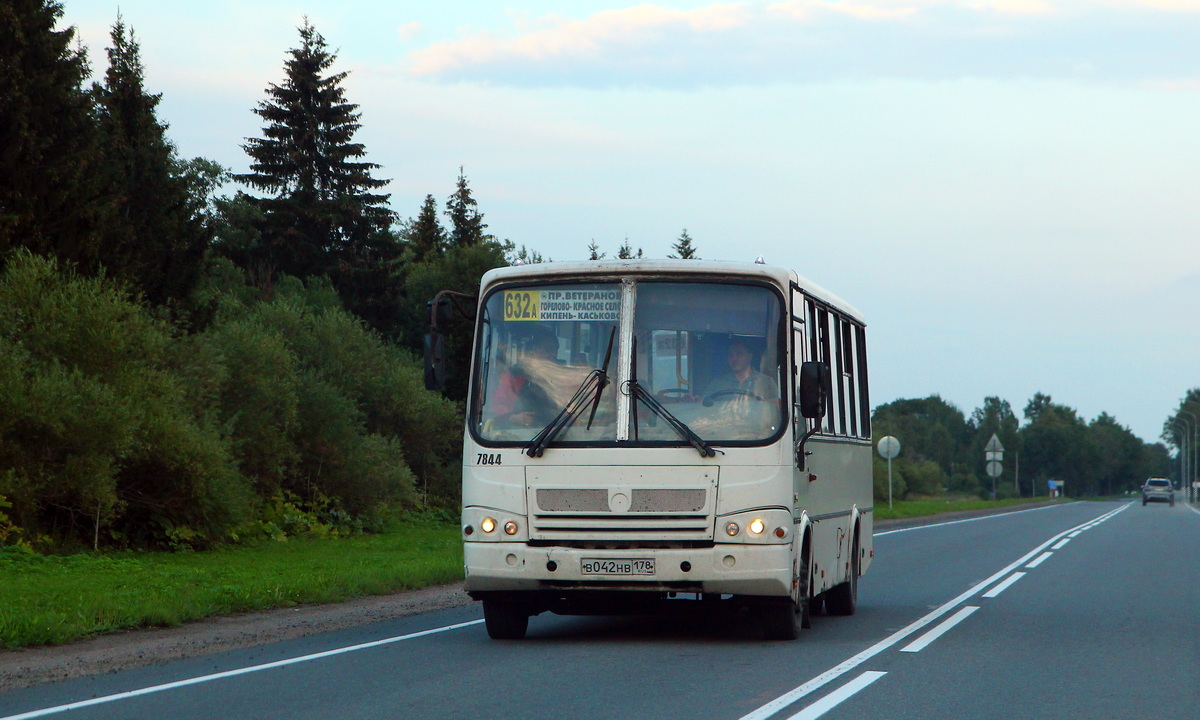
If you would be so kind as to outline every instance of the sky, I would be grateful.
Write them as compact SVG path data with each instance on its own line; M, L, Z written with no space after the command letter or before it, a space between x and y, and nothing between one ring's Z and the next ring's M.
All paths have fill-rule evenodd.
M306 16L336 54L348 100L360 106L360 140L402 219L415 217L427 193L445 202L462 168L492 234L557 260L585 259L592 241L612 257L626 240L649 257L666 257L685 228L703 259L765 261L788 267L848 301L867 317L873 404L937 394L969 415L990 395L1009 401L1019 418L1035 392L1075 409L1088 422L1104 412L1152 443L1189 389L1200 382L1200 0L775 0L764 2L555 2L351 0L65 0L62 24L75 26L99 74L118 11L139 44L148 92L162 93L159 116L182 157L206 157L240 173L249 168L242 144L263 134L255 109L271 84L283 83L283 65Z

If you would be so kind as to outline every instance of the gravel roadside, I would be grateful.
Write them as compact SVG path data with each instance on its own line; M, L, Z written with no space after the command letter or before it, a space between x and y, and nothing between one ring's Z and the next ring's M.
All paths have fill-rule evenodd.
M387 595L359 598L336 604L307 606L219 617L172 628L139 630L105 635L65 645L17 650L0 651L0 692L76 677L137 667L257 645L443 609L466 605L472 602L459 583ZM965 511L905 520L880 521L875 524L877 530L892 530L1034 508L1059 502L1053 501L1006 508L1000 511Z

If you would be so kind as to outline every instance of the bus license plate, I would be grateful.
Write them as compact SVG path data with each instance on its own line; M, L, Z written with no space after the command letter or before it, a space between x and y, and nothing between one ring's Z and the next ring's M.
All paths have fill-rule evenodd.
M655 575L655 559L596 559L582 558L581 563L582 574L589 575Z

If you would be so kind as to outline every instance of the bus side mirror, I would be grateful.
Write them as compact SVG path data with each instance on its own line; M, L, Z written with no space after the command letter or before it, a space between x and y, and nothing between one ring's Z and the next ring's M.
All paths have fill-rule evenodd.
M830 394L831 386L830 372L827 363L816 361L807 361L802 364L800 374L799 398L801 413L805 418L814 419L820 419L826 414L827 406L827 400Z
M436 328L446 324L453 318L453 307L449 298L443 293L439 293L435 299L426 303L430 318L432 327Z
M445 387L446 371L444 337L441 333L432 333L425 334L424 345L424 383L427 390L441 390Z

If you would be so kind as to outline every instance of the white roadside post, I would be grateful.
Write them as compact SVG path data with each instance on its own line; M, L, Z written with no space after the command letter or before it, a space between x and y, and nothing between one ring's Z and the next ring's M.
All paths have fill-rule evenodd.
M994 432L985 448L986 471L993 481L992 500L997 499L996 486L996 480L1002 473L1002 464L1004 448L997 435Z
M898 455L900 450L900 442L894 437L889 435L881 438L877 446L880 456L888 461L888 487L889 509L892 508L892 459Z

